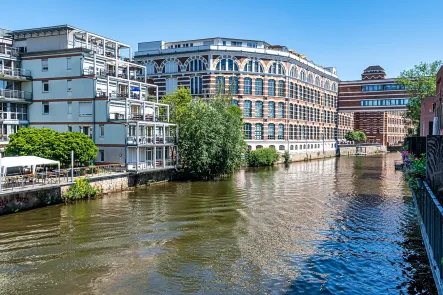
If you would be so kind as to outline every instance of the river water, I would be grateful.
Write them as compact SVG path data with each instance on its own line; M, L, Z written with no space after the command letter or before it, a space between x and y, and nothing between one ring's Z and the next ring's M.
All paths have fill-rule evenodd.
M411 197L400 172L394 171L394 160L401 157L396 153L363 157L346 157L293 164L288 167L281 166L250 169L237 173L228 179L212 182L181 182L164 184L105 196L101 198L68 205L58 205L0 217L0 294L302 294L436 294L416 219Z

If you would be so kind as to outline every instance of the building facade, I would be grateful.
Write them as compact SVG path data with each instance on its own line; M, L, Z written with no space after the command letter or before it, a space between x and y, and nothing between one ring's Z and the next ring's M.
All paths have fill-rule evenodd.
M37 128L47 127L58 131L82 132L90 137L99 148L96 163L117 163L126 164L129 170L141 171L150 169L174 167L177 155L176 136L176 125L169 123L169 106L158 103L158 86L146 82L146 76L141 74L146 72L145 66L133 61L131 47L123 43L71 26L63 25L59 26L10 31L6 34L11 42L12 51L19 53L13 67L24 67L21 71L29 75L20 80L21 85L12 82L6 85L13 91L30 91L19 98L22 104L30 103L27 110L27 121L22 123ZM13 108L7 102L8 111Z
M336 148L335 140L337 132L337 106L338 78L335 68L325 68L314 64L303 56L284 46L273 46L263 41L226 38L210 38L175 42L156 41L139 43L138 50L135 54L135 60L142 63L146 68L148 81L158 86L160 96L172 92L178 87L189 87L193 96L208 98L218 93L229 93L233 98L233 102L242 110L246 140L250 149L265 147L273 147L280 151L286 150L291 153L304 152L317 152Z
M406 106L409 101L409 97L406 91L401 85L397 84L393 78L387 78L384 69L379 66L370 66L363 71L361 80L349 81L341 81L339 87L339 113L351 113L354 117L354 129L362 131L367 134L367 141L370 143L377 143L385 145L397 145L402 143L404 138L412 127L410 120L405 119Z

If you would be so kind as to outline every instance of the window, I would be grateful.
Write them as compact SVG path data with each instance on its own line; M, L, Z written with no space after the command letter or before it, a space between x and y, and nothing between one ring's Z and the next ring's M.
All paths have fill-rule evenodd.
M92 137L91 134L92 127L88 126L83 126L81 130L82 130L82 133L90 137Z
M191 94L201 94L202 92L202 78L200 77L192 77L190 81L191 85Z
M262 140L263 138L263 124L259 123L256 123L255 126L255 139L258 140Z
M281 63L273 62L269 68L269 69L268 73L281 75L285 75L285 70L282 64Z
M238 88L239 90L238 85L239 85L238 81L238 77L231 77L233 76L229 77L229 86L232 94L238 94Z
M234 46L242 47L240 46L242 46L242 42L235 41L231 41L231 45Z
M284 140L284 126L283 124L279 124L278 127L278 139L280 140Z
M231 102L231 104L238 107L239 105L239 104L238 100L233 99Z
M67 114L72 114L72 102L67 102L68 107Z
M316 77L315 80L315 85L320 87L320 81L319 77Z
M188 71L194 72L192 71L202 71L203 69L203 61L198 59L193 59L195 60L191 60L190 64L189 62Z
M224 94L225 92L225 77L221 76L217 76L216 79L216 92L219 94Z
M43 80L42 83L42 88L43 92L49 92L49 81L47 80Z
M246 139L252 139L252 130L251 123L245 123L244 126L244 131Z
M70 132L74 131L72 129L72 126L68 125L68 131Z
M71 70L72 68L72 61L71 57L67 57L67 70Z
M42 71L48 71L48 59L41 59L41 65Z
M239 71L237 63L232 59L228 58L224 58L218 62L216 66L216 70L220 70L225 71L225 70L232 71Z
M275 80L271 79L268 82L268 95L271 96L275 96Z
M79 102L79 115L82 116L91 116L92 114L92 102Z
M244 78L244 94L248 95L252 95L252 82L251 78Z
M104 150L99 150L99 160L100 162L104 162Z
M263 73L263 68L262 63L256 60L250 60L245 64L244 69L244 71L249 72Z
M244 117L248 118L252 117L252 108L251 101L249 100L245 100L243 106L243 113Z
M306 81L306 75L305 71L301 71L300 76L300 80L305 81Z
M247 42L247 47L253 48L257 48L258 46L259 45L255 42Z
M285 118L285 107L283 102L279 102L278 105L278 118Z
M155 65L153 63L150 63L146 64L146 74L149 75L151 74L155 74Z
M105 131L104 125L99 125L100 131L100 137L104 137Z
M313 77L311 73L310 75L309 73L307 82L311 84L313 84Z
M167 94L171 93L175 91L177 87L177 78L170 78L166 79L166 94Z
M298 74L297 69L295 66L293 66L290 71L290 76L294 78L298 78Z
M329 81L326 81L324 85L324 88L328 90L330 89L330 85Z
M260 118L264 117L263 116L263 102L261 101L256 101L255 104L255 117Z
M294 83L292 82L290 82L289 89L289 97L292 98L294 97Z
M42 103L42 110L43 114L49 114L49 103Z
M259 78L256 78L255 81L255 95L263 95L263 79Z
M332 91L337 91L337 87L335 82L333 83L332 84Z
M178 63L175 61L167 61L165 64L165 71L163 72L168 73L174 73L178 72Z
M273 123L269 123L271 124L268 124L268 139L273 140L275 139L275 125Z
M275 118L275 102L268 102L268 118Z
M289 109L289 119L293 119L293 105L291 102Z
M67 90L68 92L72 92L72 80L67 80Z
M285 96L285 82L281 80L279 81L278 82L278 96L283 97Z

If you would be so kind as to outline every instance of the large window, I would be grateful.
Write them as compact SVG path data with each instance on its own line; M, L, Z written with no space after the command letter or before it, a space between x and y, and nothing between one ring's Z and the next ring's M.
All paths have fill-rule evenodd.
M294 104L294 119L299 119L299 115L298 112L299 108L297 104Z
M255 139L258 140L262 140L263 138L263 124L259 123L256 123L255 126Z
M169 78L167 79L166 80L166 94L172 93L173 91L174 93L177 88L178 84L178 82L177 78Z
M324 85L324 88L328 90L330 89L330 82L328 81L326 81Z
M165 68L164 72L167 73L174 73L178 72L178 63L175 61L167 61L165 64Z
M268 73L272 74L285 75L285 70L282 64L280 63L275 62L273 63L272 63L269 69Z
M222 70L235 71L239 71L237 63L232 59L228 58L226 58L219 61L216 66L216 70Z
M293 104L291 103L289 107L289 119L293 119Z
M260 118L264 117L263 116L263 102L261 101L256 101L255 104L255 117Z
M405 87L399 84L380 84L376 85L366 85L361 87L361 91L376 91L393 90L401 90L405 89Z
M285 106L283 102L279 102L278 105L278 118L285 118Z
M332 91L337 91L337 87L335 82L333 82L332 85Z
M263 95L263 79L259 78L256 78L255 81L255 95Z
M247 95L252 95L252 82L251 78L244 78L244 94Z
M297 69L295 66L293 66L290 71L290 76L294 78L298 78L298 74Z
M268 126L268 139L273 140L275 139L275 125L273 123L269 123Z
M268 81L268 95L271 96L275 96L275 80L271 79L269 80Z
M244 67L244 71L250 72L254 72L263 73L263 68L262 64L258 61L254 60L249 60Z
M92 116L92 102L79 102L79 112L80 116Z
M305 81L306 81L306 75L305 71L302 70L300 73L300 80Z
M232 76L230 77L229 78L229 86L232 94L238 94L239 87L237 86L239 85L238 81L238 77L234 77Z
M244 127L242 128L244 128L245 138L249 140L252 139L252 130L251 123L244 123Z
M268 102L268 118L275 118L275 102Z
M289 140L292 140L293 138L293 125L289 125Z
M292 82L290 82L289 89L289 97L292 98L294 97L294 83Z
M252 117L252 104L250 100L245 100L243 104L243 113L244 117L248 118Z
M220 94L224 94L225 92L225 77L223 76L217 76L216 79L216 92Z
M284 126L283 124L279 124L278 127L278 139L280 140L284 140Z
M279 81L278 82L278 96L283 97L285 96L285 82L281 80Z
M315 85L320 87L320 81L319 77L316 77L315 80Z
M307 82L311 84L313 84L314 80L313 82L313 77L311 73L310 75L309 73Z
M198 59L193 59L195 60L191 60L188 67L188 71L194 72L195 71L202 71L203 69L203 61Z
M191 94L201 94L202 92L202 78L200 77L192 77L190 81L191 83Z

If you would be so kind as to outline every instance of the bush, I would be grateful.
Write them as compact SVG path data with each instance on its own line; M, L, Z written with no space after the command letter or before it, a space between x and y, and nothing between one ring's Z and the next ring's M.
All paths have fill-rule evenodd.
M276 162L278 161L279 157L279 156L275 149L271 148L260 148L262 149L253 150L248 152L247 161L249 166L256 166L254 167L263 166L271 166Z
M63 197L65 201L69 201L74 200L87 198L94 197L101 192L101 188L96 188L91 185L88 178L78 178L76 179L75 180L75 184L70 187Z
M290 156L289 152L286 150L283 155L285 165L286 164L288 164L290 160L291 157Z

